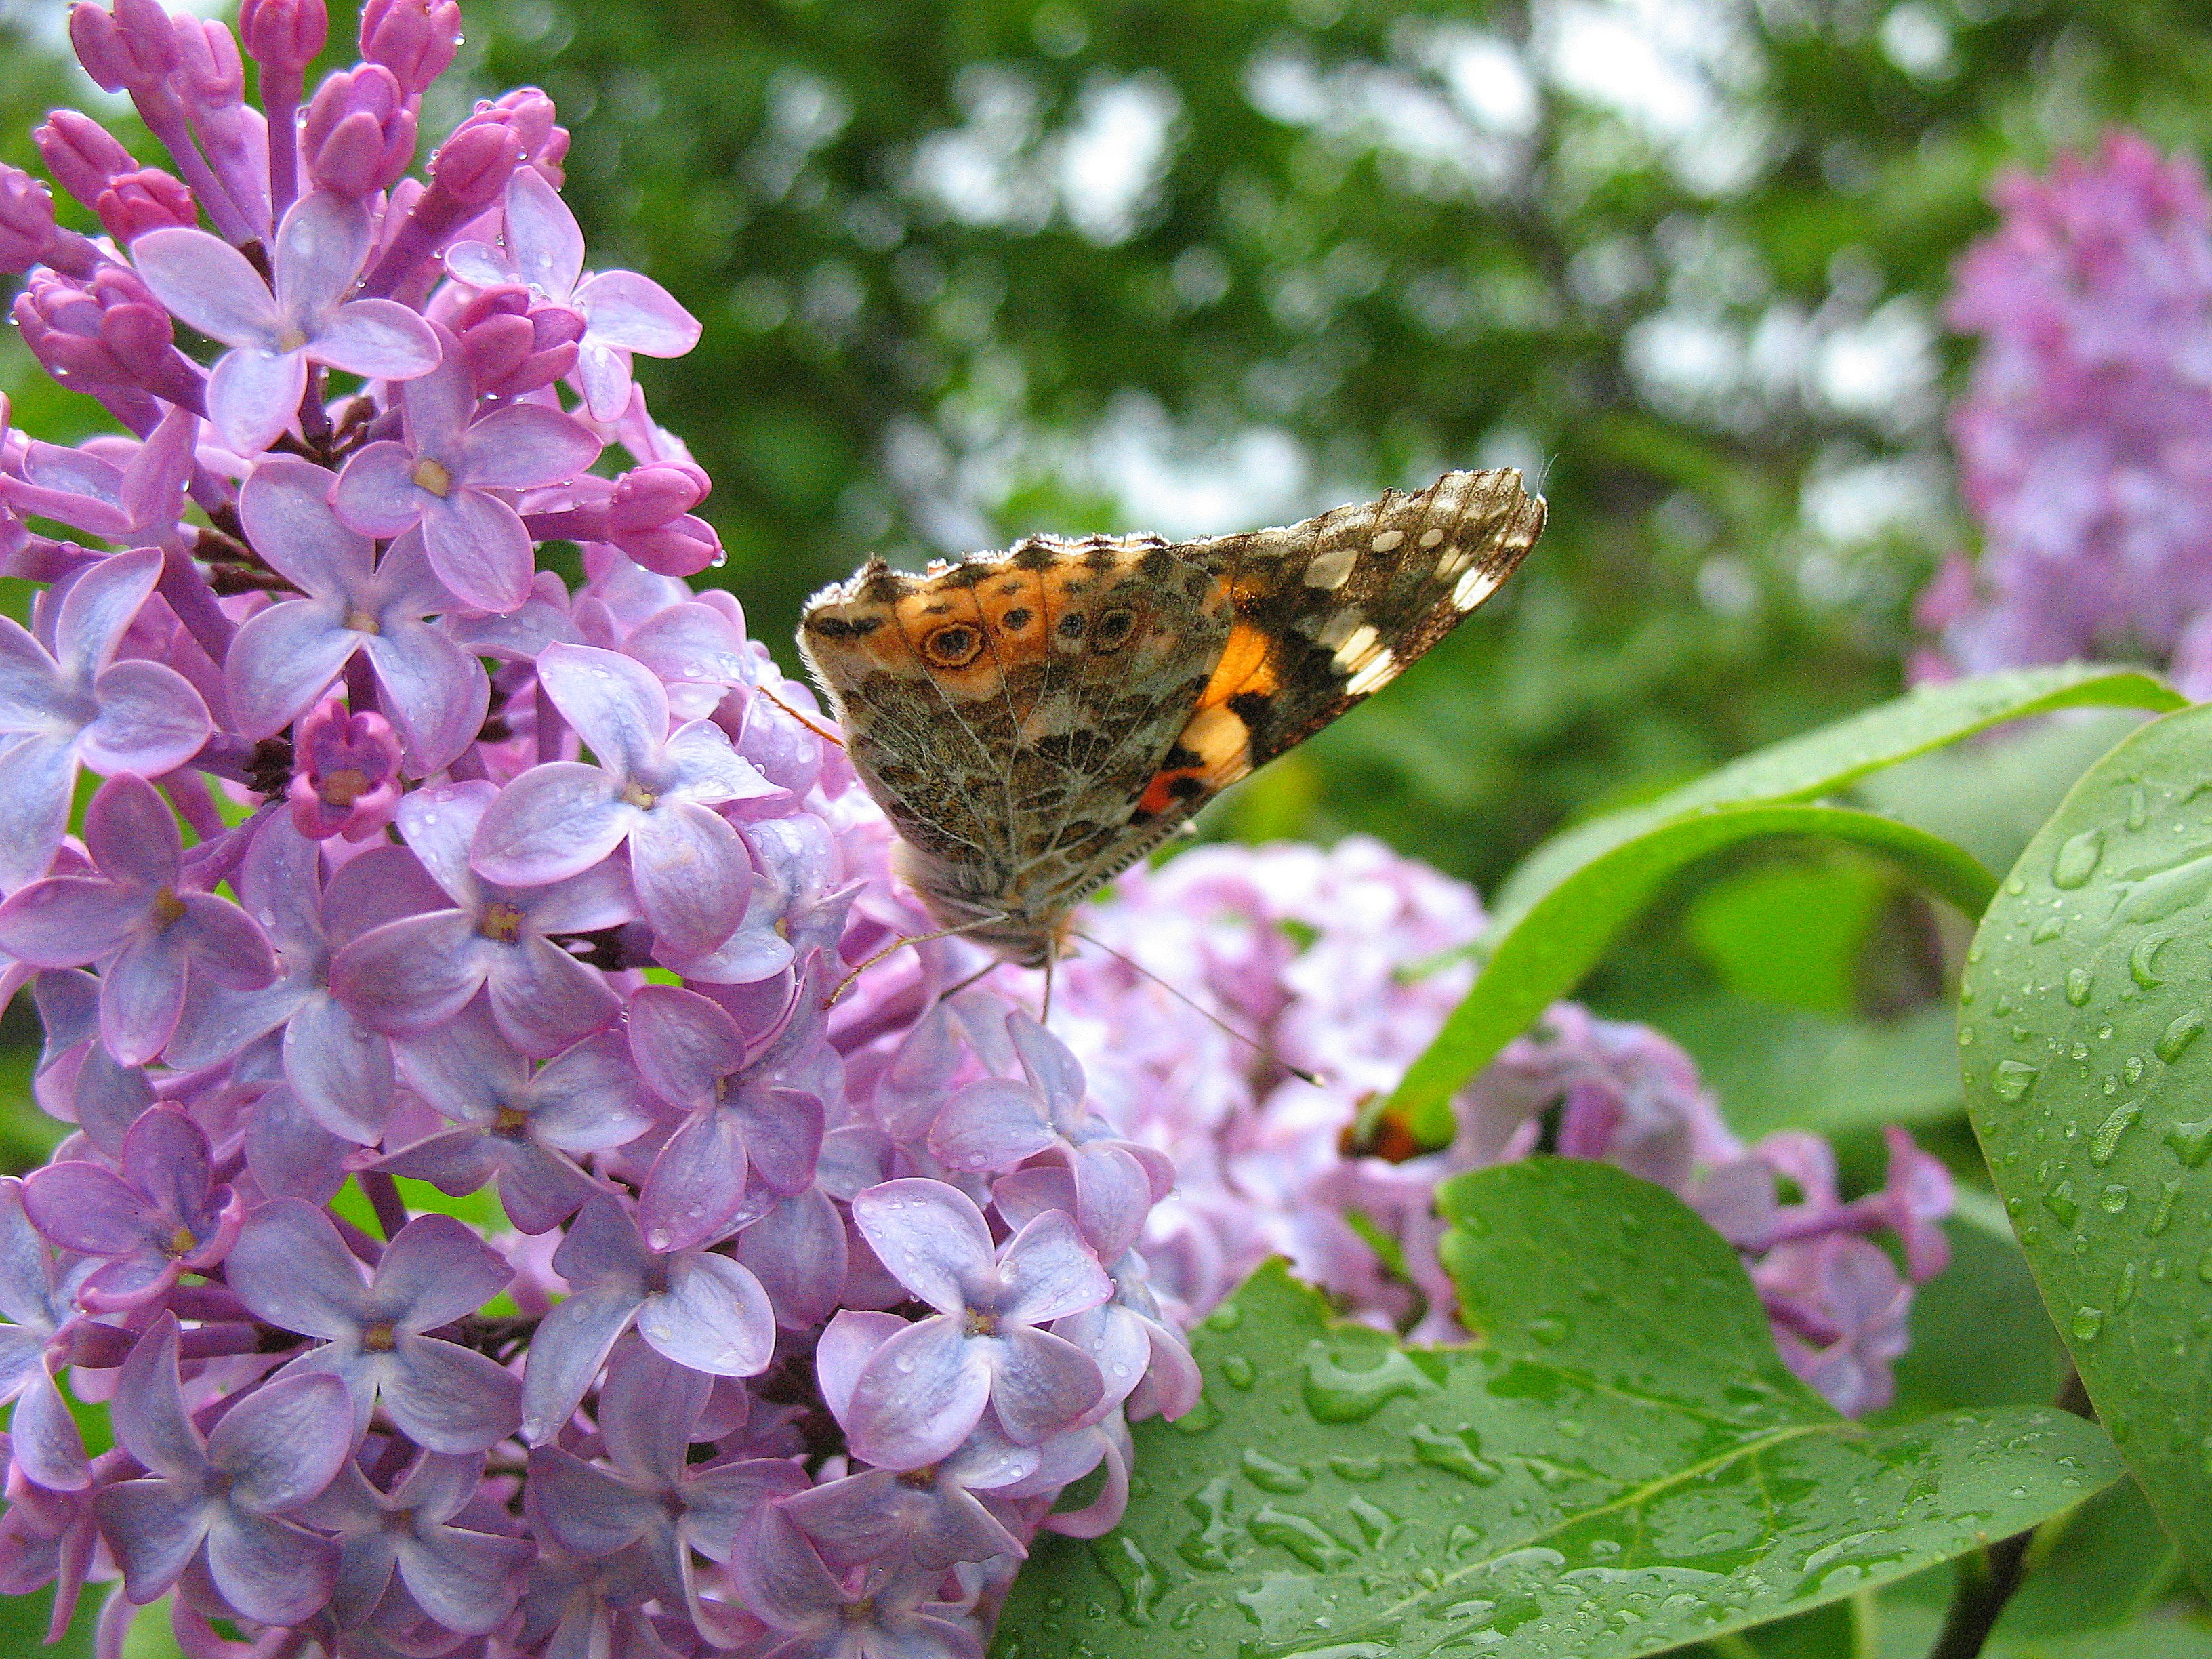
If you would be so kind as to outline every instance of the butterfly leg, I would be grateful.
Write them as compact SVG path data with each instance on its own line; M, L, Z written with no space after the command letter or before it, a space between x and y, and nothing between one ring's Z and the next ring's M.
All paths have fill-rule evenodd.
M825 1010L834 1006L857 979L869 969L908 945L917 945L959 935L1005 921L1004 915L994 913L957 926L916 936L900 936L865 959L840 980L821 1003Z

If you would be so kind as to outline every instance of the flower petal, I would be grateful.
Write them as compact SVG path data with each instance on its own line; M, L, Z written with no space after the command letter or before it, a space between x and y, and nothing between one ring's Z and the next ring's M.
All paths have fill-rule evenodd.
M338 476L331 497L333 510L343 523L362 534L374 537L394 538L416 524L432 497L413 482L415 456L405 445L387 440L368 444L352 456Z
M422 1447L442 1452L472 1452L483 1449L514 1431L520 1420L521 1386L515 1376L483 1354L450 1343L419 1336L404 1337L379 1379L380 1401L399 1429Z
M432 1213L416 1217L407 1223L388 1245L372 1279L372 1294L380 1313L405 1332L423 1332L478 1310L512 1280L514 1272L506 1258L465 1224L450 1216Z
M745 1042L732 1018L719 1005L696 993L670 987L647 985L633 994L629 1010L631 1053L647 1086L672 1106L689 1109L709 1103L718 1097L723 1079L743 1070L745 1061Z
M78 735L78 753L85 764L103 774L133 773L149 777L184 766L204 744L214 726L199 690L167 664L134 659L111 665L98 674L93 690L100 712Z
M744 843L732 826L709 810L686 801L666 801L637 817L630 833L630 875L641 913L655 934L679 956L708 953L735 931L742 920L752 890L753 876Z
M337 1544L279 1521L228 1506L216 1511L207 1538L209 1573L226 1602L245 1617L282 1626L303 1622L327 1602L336 1583L339 1552Z
M307 356L300 350L272 350L245 344L228 352L216 362L208 378L205 396L209 421L226 446L243 457L258 455L283 436L293 422L307 392Z
M642 1290L623 1283L608 1283L580 1288L556 1305L541 1323L530 1346L523 1384L521 1433L533 1446L549 1441L560 1431L591 1387L609 1351L635 1316L645 1298ZM586 1206L583 1214L589 1217L594 1206Z
M519 608L529 599L534 568L533 544L514 507L480 489L463 488L442 501L432 500L422 519L424 547L430 563L445 586L472 609L503 615Z
M594 276L575 290L574 306L587 319L589 338L599 344L657 357L681 356L691 349L702 337L702 325L659 284L634 271L610 270Z
M745 1194L746 1157L743 1128L734 1113L718 1107L692 1113L664 1145L647 1177L639 1198L639 1219L649 1247L658 1251L689 1249L719 1236L742 1206Z
M942 1182L909 1177L884 1182L856 1194L851 1205L854 1220L884 1267L923 1301L944 1314L957 1314L967 1306L969 1287L991 1273L994 1264L989 1230L979 1208L963 1194Z
M657 1351L675 1363L712 1375L749 1377L764 1370L774 1355L775 1327L773 1305L752 1273L726 1256L710 1253L681 1255L670 1263L668 1291L649 1297L638 1316L639 1332Z
M263 1514L280 1513L306 1503L324 1491L348 1460L352 1443L353 1410L345 1384L334 1376L308 1376L271 1380L246 1396L216 1425L208 1441L210 1465L230 1475L230 1499L240 1507Z
M669 714L665 691L659 679L641 664L617 653L591 647L556 644L546 648L537 662L540 682L603 768L624 781L640 781L650 769L669 734Z
M1097 1364L1085 1353L1061 1338L1029 1328L1017 1328L1006 1332L989 1397L1007 1436L1019 1444L1033 1444L1073 1425L1095 1407L1104 1394L1103 1379Z
M274 734L310 708L330 685L368 636L341 626L330 605L312 599L280 602L247 619L234 639L225 663L225 688L234 721L241 735L257 739Z
M399 919L372 929L336 954L330 969L331 991L349 1012L374 1030L404 1036L431 1031L459 1014L483 984L487 965L468 916L455 909Z
M485 815L473 843L472 865L485 878L510 886L526 887L574 876L605 859L628 834L635 815L617 803L616 781L599 768L577 763L555 762L533 766L507 785Z
M328 366L368 379L405 380L430 373L439 362L439 344L428 325L415 311L392 301L372 298L354 301L337 307L313 336L306 354Z
M939 1316L909 1326L884 1343L863 1367L854 1384L846 1425L853 1455L880 1468L905 1470L937 1462L956 1449L975 1426L992 1393L992 1368L981 1343L964 1337L957 1318Z
M245 256L219 237L191 228L166 227L142 234L130 246L130 256L138 275L167 310L199 332L229 346L273 345L283 326L274 295Z
M282 1199L259 1207L247 1218L226 1266L228 1286L256 1316L286 1329L326 1339L354 1334L362 1325L367 1293L358 1266L325 1214L297 1199Z
M483 724L489 707L489 684L481 665L441 634L416 621L388 621L382 633L367 637L364 647L374 667L384 694L384 709L407 747L410 767L424 775L447 766L474 741Z
M541 487L566 483L590 467L601 453L602 442L590 428L572 416L541 405L518 403L494 411L469 428L460 441L468 480L472 485L517 489Z

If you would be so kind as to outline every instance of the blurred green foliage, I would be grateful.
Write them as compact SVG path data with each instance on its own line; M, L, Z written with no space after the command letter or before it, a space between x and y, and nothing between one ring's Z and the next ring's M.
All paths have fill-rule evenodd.
M1939 334L1948 264L1985 222L1990 175L2123 121L2183 147L2212 132L2212 42L2177 1L1553 0L1487 6L1383 0L469 0L466 57L425 114L433 137L477 94L531 81L552 92L576 134L568 188L600 260L650 270L705 321L706 340L687 360L646 366L657 410L714 473L730 585L781 649L805 593L873 551L908 561L1042 528L1237 529L1474 463L1520 463L1540 473L1554 512L1544 547L1498 604L1378 702L1243 793L1227 827L1273 834L1370 830L1486 885L1562 819L1869 702L1898 683L1906 601L1933 556L1960 542L1940 448L1941 387L1957 353ZM0 142L14 157L40 108L88 90L53 63L57 0L0 0ZM0 369L19 399L27 388L19 348Z

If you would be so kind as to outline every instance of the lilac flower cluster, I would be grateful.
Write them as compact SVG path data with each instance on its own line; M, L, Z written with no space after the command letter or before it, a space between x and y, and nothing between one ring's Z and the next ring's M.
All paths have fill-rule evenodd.
M1951 421L1966 502L1986 537L1978 566L1954 558L1921 599L1919 620L1940 633L1941 652L1920 664L1923 678L2090 656L2145 657L2167 665L2191 696L2212 694L2212 200L2193 159L2163 159L2141 137L2114 133L2094 157L2061 156L2046 178L2008 173L1993 192L2003 222L1960 261L1949 313L1954 325L1982 339L1971 386Z
M94 80L128 96L170 166L146 166L89 118L57 112L37 143L84 230L28 174L0 173L0 268L24 274L14 317L40 364L112 416L116 433L66 448L0 428L0 572L41 584L28 628L0 619L0 994L31 987L46 1029L35 1097L73 1129L48 1165L0 1190L0 1399L12 1400L0 1591L53 1586L58 1632L89 1581L119 1581L99 1619L102 1655L118 1655L136 1608L169 1595L179 1641L200 1656L970 1656L1038 1528L1092 1536L1115 1523L1129 1488L1127 1420L1190 1407L1197 1375L1133 1249L1172 1166L1106 1127L1072 1054L998 991L939 996L973 957L933 945L829 1012L846 967L921 924L890 882L887 831L800 686L782 680L732 599L683 582L719 558L699 470L648 415L632 359L687 350L699 325L646 277L592 270L558 189L567 137L535 90L477 105L412 177L425 89L455 56L454 0L366 0L357 64L305 84L328 31L322 0L243 0L237 33L137 0L82 0L70 33ZM496 1195L489 1233L406 1192ZM67 1396L107 1405L116 1444L90 1455ZM578 549L575 586L538 564L545 543Z
M1199 848L1152 872L1131 874L1085 921L1085 931L1196 1000L1227 1024L1260 1035L1274 1057L1261 1057L1120 961L1102 955L1070 964L1054 1021L1089 1067L1097 1107L1133 1142L1165 1152L1178 1172L1175 1192L1153 1209L1139 1241L1159 1297L1178 1320L1200 1316L1266 1256L1281 1255L1350 1309L1425 1340L1463 1340L1453 1289L1437 1259L1437 1183L1457 1173L1548 1151L1610 1162L1678 1193L1742 1251L1790 1364L1843 1412L1862 1415L1892 1398L1891 1362L1905 1351L1912 1288L1944 1267L1952 1187L1943 1166L1895 1128L1882 1189L1844 1201L1828 1143L1804 1132L1778 1132L1747 1148L1730 1131L1686 1054L1651 1028L1603 1020L1564 1001L1468 1086L1455 1104L1461 1133L1449 1149L1425 1153L1387 1125L1366 1152L1347 1146L1346 1129L1366 1103L1393 1087L1472 982L1469 966L1413 970L1481 933L1483 911L1471 889L1361 837L1326 850L1296 845ZM1893 1238L1905 1270L1875 1238Z

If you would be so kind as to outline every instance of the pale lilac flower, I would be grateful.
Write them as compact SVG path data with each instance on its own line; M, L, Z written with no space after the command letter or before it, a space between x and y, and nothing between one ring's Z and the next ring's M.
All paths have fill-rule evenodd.
M424 774L445 765L473 739L483 723L489 695L482 668L422 619L459 606L428 566L418 532L402 537L376 558L371 539L344 528L326 504L329 473L306 461L275 457L258 466L241 492L240 511L249 536L264 559L306 596L281 601L253 615L240 629L226 663L226 687L236 725L247 738L265 738L313 706L358 652L367 654L383 696L380 708L404 739L412 769Z
M191 976L246 992L267 986L276 976L276 961L258 927L231 901L185 886L177 821L150 783L124 773L103 783L87 810L85 836L96 873L48 877L20 890L0 906L0 948L20 960L49 969L99 963L100 1038L113 1058L124 1065L144 1064L163 1052L177 1026Z
M241 902L278 950L282 975L263 991L240 993L195 981L167 1055L171 1064L188 1069L213 1065L271 1031L281 1030L283 1078L318 1123L362 1145L380 1139L391 1104L392 1071L388 1041L358 1021L331 993L328 978L332 951L392 917L443 901L410 854L391 846L368 848L325 880L319 843L301 836L288 814L270 813L263 821L235 878Z
M131 244L131 260L144 283L171 312L201 332L232 349L214 366L207 386L207 416L229 447L244 455L258 454L281 436L295 416L307 389L309 364L320 364L371 379L404 380L428 374L438 364L439 347L431 329L416 312L386 299L347 299L370 252L374 231L361 204L319 190L295 204L278 228L272 253L273 289L233 246L201 230L180 228L154 229Z
M21 514L55 520L109 541L126 544L158 542L173 536L194 464L198 418L185 409L173 407L144 442L129 445L130 455L121 465L85 447L70 447L32 441L27 447L20 477L0 474L0 495Z
M633 1340L612 1358L599 1397L597 1417L610 1468L587 1462L556 1445L538 1445L531 1454L532 1499L548 1529L562 1546L582 1556L605 1556L635 1547L645 1582L665 1609L685 1609L706 1628L691 1558L694 1550L713 1562L728 1563L740 1528L763 1504L805 1489L807 1478L796 1463L785 1459L744 1459L693 1466L687 1456L694 1431L708 1404L712 1378L669 1361L645 1343Z
M812 1182L826 1120L819 1097L776 1082L774 1066L759 1054L749 1055L745 1041L732 1016L708 998L675 988L647 986L632 996L629 1012L630 1047L640 1072L657 1096L690 1114L661 1149L640 1195L640 1218L655 1249L686 1249L720 1236L743 1204L749 1170L779 1195L798 1194Z
M514 1376L483 1354L423 1334L482 1308L514 1275L505 1260L459 1221L436 1214L416 1217L392 1240L368 1282L325 1214L297 1199L285 1198L261 1206L249 1218L227 1263L228 1286L258 1319L322 1340L288 1364L279 1376L333 1376L347 1386L357 1440L378 1401L401 1430L425 1449L456 1454L481 1450L514 1430L519 1387Z
M1833 1233L1805 1242L1778 1246L1753 1267L1753 1277L1776 1324L1777 1342L1790 1368L1847 1416L1860 1416L1889 1404L1895 1393L1891 1365L1911 1344L1907 1319L1912 1290L1878 1245L1859 1237Z
M967 1085L947 1103L929 1130L929 1147L951 1169L964 1171L1006 1170L1048 1151L1066 1160L1073 1174L1077 1217L1089 1242L1105 1260L1119 1256L1133 1243L1154 1201L1165 1196L1174 1182L1173 1165L1160 1152L1120 1139L1111 1127L1086 1109L1083 1068L1066 1047L1018 1008L1007 1017L1007 1028L1027 1083L988 1078Z
M803 1528L830 1564L842 1569L880 1560L940 1571L959 1562L986 1560L995 1555L1026 1556L1026 1547L976 1492L996 1494L1028 1480L1042 1465L1040 1449L1011 1442L987 1413L964 1442L944 1458L915 1470L870 1469L816 1486L784 1500L783 1511ZM850 1412L852 1389L870 1356L906 1325L892 1315L848 1310L830 1322L817 1348L817 1378L825 1404L842 1420Z
M1110 1296L1112 1285L1064 1212L1041 1214L994 1253L985 1218L965 1194L939 1182L903 1178L872 1188L854 1199L854 1218L878 1258L910 1291L938 1311L884 1342L856 1378L845 1425L855 1455L883 1468L913 1468L940 1459L968 1437L988 1404L1012 1440L1027 1445L1074 1424L1100 1402L1105 1384L1093 1359L1042 1325L1098 1305Z
M284 1626L304 1620L327 1600L335 1580L337 1551L332 1543L277 1518L316 1497L331 1480L352 1443L349 1407L337 1379L313 1375L272 1382L237 1403L204 1439L186 1413L178 1378L179 1327L165 1311L134 1348L118 1378L112 1415L117 1437L151 1474L103 1488L94 1504L102 1534L123 1568L126 1596L141 1606L163 1595L195 1562L202 1563L220 1595L243 1617Z
M8 1451L13 1465L44 1488L79 1491L90 1483L91 1472L79 1430L54 1380L53 1366L67 1362L70 1333L82 1317L73 1304L78 1285L100 1265L94 1259L56 1255L26 1212L21 1180L0 1176L0 1310L9 1322L0 1324L0 1402L14 1401Z
M504 613L519 608L528 597L533 569L532 538L505 493L564 482L586 470L599 453L600 442L581 422L538 404L510 404L477 418L475 386L452 336L443 335L444 359L438 368L404 385L398 393L405 416L405 440L374 442L356 453L340 474L331 500L337 516L356 532L380 538L395 537L419 525L429 563L445 586L473 609Z
M732 1577L748 1607L783 1638L763 1649L762 1659L981 1659L982 1648L969 1621L956 1606L936 1600L941 1575L876 1566L856 1567L842 1575L832 1573L781 1505L766 1504L749 1522L732 1563Z
M416 1605L447 1631L480 1636L504 1624L518 1597L524 1571L536 1553L532 1540L453 1524L475 1496L483 1476L483 1457L423 1451L387 1494L375 1486L349 1461L319 1496L295 1513L297 1520L335 1534L340 1552L331 1610L343 1626L364 1626L378 1610L395 1576Z
M400 1046L401 1068L416 1096L459 1125L390 1153L379 1167L430 1182L451 1195L467 1194L496 1181L502 1207L516 1228L528 1235L549 1232L605 1188L579 1168L576 1158L623 1146L651 1127L653 1118L617 1036L590 1038L534 1071L479 1009L470 1009Z
M183 676L165 664L139 659L115 661L118 645L160 577L163 558L157 550L147 549L106 558L77 578L58 609L51 650L11 619L0 617L0 769L9 781L0 795L0 888L11 891L46 872L62 840L80 763L104 774L134 773L158 776L185 763L204 744L212 729L205 702Z
M1974 580L1953 574L1924 615L1941 632L1948 669L1971 672L2091 655L2175 655L2212 605L2212 200L2192 157L2163 158L2139 136L2114 132L2093 156L2062 156L2043 178L2010 171L1994 187L2002 223L1960 261L1948 317L1955 327L1981 337L1971 386L1951 416L1963 492L1986 540ZM2200 669L2201 654L2177 665Z
M553 1438L580 1401L618 1338L634 1324L652 1348L678 1364L714 1376L750 1376L766 1368L775 1347L775 1316L766 1295L750 1273L728 1257L702 1249L658 1254L648 1249L629 1215L611 1198L599 1197L584 1206L553 1259L554 1270L568 1280L571 1291L544 1319L532 1346L525 1378L523 1434L534 1445Z
M548 935L591 932L618 926L635 914L628 883L619 866L603 862L544 885L508 887L482 880L468 863L471 842L497 792L489 783L470 782L417 789L399 806L398 823L410 848L453 905L385 923L349 944L331 963L332 989L349 1010L374 1029L401 1036L420 1034L452 1018L483 988L502 1034L526 1054L547 1056L610 1023L623 1006L603 976L570 955Z
M750 861L736 830L711 809L720 803L763 795L775 788L731 750L726 736L708 721L693 720L670 731L666 693L651 672L625 656L589 647L553 645L538 659L540 684L600 763L552 762L536 766L502 791L477 830L472 860L479 874L514 887L538 885L579 875L628 842L631 878L645 921L678 954L704 953L721 943L741 921L752 886Z
M481 289L516 283L529 288L544 304L575 312L586 319L574 377L592 418L606 422L620 417L629 402L632 354L664 357L684 355L697 342L702 327L662 287L642 276L620 270L584 275L585 246L577 222L553 187L532 167L517 170L506 194L504 247L464 241L447 252L447 266L459 280Z
M350 714L337 698L331 698L301 721L295 745L295 771L286 793L294 823L301 836L319 841L337 834L356 843L376 836L391 819L400 799L401 748L388 721L374 711Z
M102 1265L79 1285L77 1297L87 1310L101 1313L135 1307L165 1292L185 1270L202 1273L227 1255L242 1219L229 1188L214 1183L207 1136L190 1116L175 1108L157 1107L143 1114L124 1139L119 1173L82 1158L51 1164L33 1173L23 1187L24 1210L46 1237L64 1249L100 1260Z

